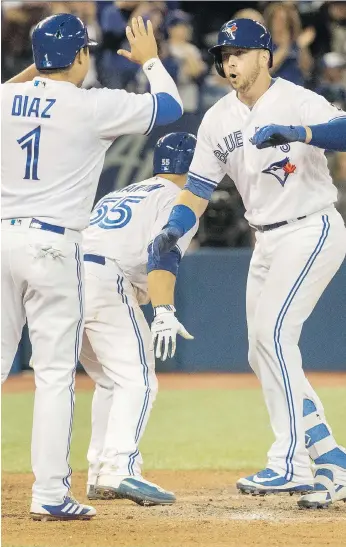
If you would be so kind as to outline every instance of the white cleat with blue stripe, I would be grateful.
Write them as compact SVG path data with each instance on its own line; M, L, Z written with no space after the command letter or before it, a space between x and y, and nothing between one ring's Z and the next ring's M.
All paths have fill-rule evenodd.
M301 494L312 491L314 487L311 480L300 482L295 482L292 480L287 480L284 476L280 475L270 468L267 468L253 475L247 476L249 477L239 479L236 484L237 488L244 494L261 495L280 493L288 493L292 494L297 493Z
M132 476L100 475L97 480L94 492L98 499L128 499L142 506L165 505L172 505L176 500L174 493L165 490L157 485L146 480L140 476Z
M320 467L316 472L314 482L315 483L313 492L302 496L297 502L299 507L310 509L323 509L338 501L342 501L346 503L346 483L339 483L338 479L333 472L333 466Z
M90 506L81 504L72 498L67 496L62 504L58 505L50 505L40 504L33 501L31 505L30 515L33 520L49 521L54 520L88 520L96 515L96 510Z

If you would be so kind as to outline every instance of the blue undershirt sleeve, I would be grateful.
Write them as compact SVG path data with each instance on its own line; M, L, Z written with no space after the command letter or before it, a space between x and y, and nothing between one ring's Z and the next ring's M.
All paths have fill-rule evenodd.
M187 183L183 189L188 190L197 196L210 201L211 196L213 192L219 184L209 179L196 174L190 171L188 175Z
M346 116L342 116L332 120L327 123L309 126L312 132L312 138L309 144L323 149L335 151L346 151Z
M170 94L164 92L160 92L153 95L153 114L148 129L145 134L149 134L154 127L169 124L179 119L182 115L183 111L180 105Z

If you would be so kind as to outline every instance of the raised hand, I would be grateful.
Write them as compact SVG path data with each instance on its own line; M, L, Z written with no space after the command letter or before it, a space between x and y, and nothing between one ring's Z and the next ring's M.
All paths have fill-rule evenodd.
M126 27L126 35L130 45L131 51L121 49L117 51L118 54L135 63L142 65L147 61L158 56L158 52L157 43L154 34L152 24L149 19L145 25L142 17L141 16L132 19L132 28L129 26Z

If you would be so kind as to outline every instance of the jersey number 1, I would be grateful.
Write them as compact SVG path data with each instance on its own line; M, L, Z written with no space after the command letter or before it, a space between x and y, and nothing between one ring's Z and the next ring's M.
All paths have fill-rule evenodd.
M26 165L24 179L33 180L39 180L38 175L38 168L39 150L41 131L41 126L39 126L34 129L19 139L17 141L23 150L26 149L27 153Z

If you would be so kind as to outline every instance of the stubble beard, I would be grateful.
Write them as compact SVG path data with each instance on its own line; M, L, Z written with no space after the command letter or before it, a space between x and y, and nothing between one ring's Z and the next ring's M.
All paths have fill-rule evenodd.
M245 93L249 91L255 83L257 80L260 74L260 67L258 63L257 63L250 74L244 81L237 89L238 92Z

